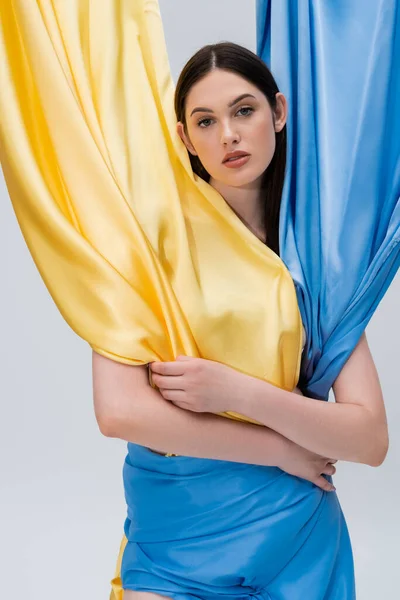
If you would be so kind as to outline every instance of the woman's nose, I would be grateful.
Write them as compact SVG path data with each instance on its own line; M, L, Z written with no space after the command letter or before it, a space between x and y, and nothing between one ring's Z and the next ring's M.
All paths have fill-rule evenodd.
M240 137L238 132L230 125L226 125L222 127L221 140L224 143L231 143L235 141L239 141Z

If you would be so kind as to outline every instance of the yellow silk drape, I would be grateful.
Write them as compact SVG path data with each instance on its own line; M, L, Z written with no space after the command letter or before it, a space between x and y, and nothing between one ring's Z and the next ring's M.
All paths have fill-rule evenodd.
M0 158L11 200L23 234L36 265L59 310L72 329L98 352L119 362L140 366L155 360L174 360L179 353L216 360L291 391L296 386L299 374L302 340L301 320L293 281L282 260L259 240L245 226L215 189L193 174L185 147L177 134L173 101L174 91L157 0L0 0ZM123 598L118 573L113 586L115 600ZM252 422L248 417L231 412L221 416Z

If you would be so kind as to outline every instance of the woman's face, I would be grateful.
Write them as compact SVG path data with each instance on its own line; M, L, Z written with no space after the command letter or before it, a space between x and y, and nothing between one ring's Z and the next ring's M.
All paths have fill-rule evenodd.
M237 74L216 68L192 87L186 99L186 112L187 136L184 131L183 125L180 121L177 126L178 133L191 153L198 156L211 178L227 185L237 187L246 185L260 178L271 162L275 149L275 133L283 128L286 121L287 109L286 98L280 93L276 94L277 102L275 124L272 110L265 95L255 86ZM251 155L246 163L236 168L229 168L223 162L227 153L237 150L243 151Z

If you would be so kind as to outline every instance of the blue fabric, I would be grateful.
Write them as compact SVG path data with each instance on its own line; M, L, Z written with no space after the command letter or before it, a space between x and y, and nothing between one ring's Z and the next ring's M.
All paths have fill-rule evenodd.
M327 400L331 387L354 348L400 266L400 0L367 1L351 0L257 0L257 53L269 67L289 103L287 172L282 200L280 231L281 256L293 277L307 337L301 368L300 387L307 396Z
M128 453L124 465L123 475L128 514L125 524L125 534L128 541L122 557L121 576L123 589L157 592L177 600L213 600L225 598L232 600L355 600L353 556L347 527L336 493L323 491L312 483L288 474L278 468L191 457L165 457L139 445L128 443Z

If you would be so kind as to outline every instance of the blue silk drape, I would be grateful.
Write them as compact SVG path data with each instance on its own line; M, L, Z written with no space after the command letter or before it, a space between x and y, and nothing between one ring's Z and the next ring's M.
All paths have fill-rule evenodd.
M307 341L301 367L300 386L306 395L327 400L332 385L354 348L400 266L400 0L361 1L356 0L257 0L257 52L270 68L289 104L287 170L281 208L280 235L281 255L295 282L299 304L307 334Z

